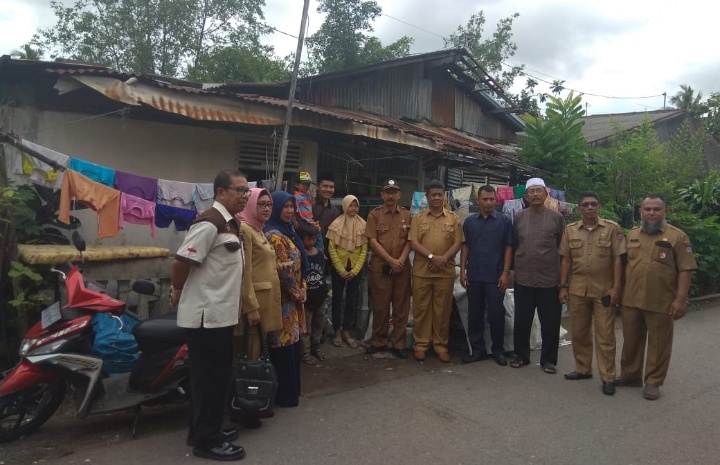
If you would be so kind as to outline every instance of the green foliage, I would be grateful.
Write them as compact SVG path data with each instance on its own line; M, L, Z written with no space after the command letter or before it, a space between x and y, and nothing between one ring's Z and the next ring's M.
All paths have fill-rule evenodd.
M39 30L32 41L33 45L49 52L52 59L60 56L110 66L121 71L158 74L170 76L182 76L188 68L199 66L203 56L216 48L230 45L253 48L259 47L259 36L268 30L262 21L264 0L77 0L69 8L60 0L51 0L51 6L57 21L54 27Z
M707 108L707 113L703 121L706 128L716 138L720 139L720 92L712 92L706 101L705 104Z
M18 311L27 310L32 308L47 301L47 297L37 291L44 281L44 277L29 267L17 261L12 261L10 270L7 275L14 279L16 288L13 300L8 301L9 305L18 310Z
M690 294L694 296L703 295L720 292L720 218L713 216L705 218L700 218L696 215L686 212L674 212L667 215L668 222L681 229L687 234L692 244L694 254L699 267L693 274Z
M9 55L18 57L21 59L34 60L38 60L42 59L43 51L39 48L33 48L31 43L26 43L18 49L11 51Z
M34 190L25 186L17 188L11 184L6 187L0 187L0 211L2 214L0 217L0 226L8 226L13 228L19 242L24 243L30 243L37 239L41 231L41 227L37 224L34 211L29 204L32 200L35 200L37 195ZM0 239L5 239L3 232L6 228L0 227Z
M565 99L549 96L544 118L538 118L527 115L523 116L526 122L525 135L521 136L520 148L516 155L525 162L550 173L546 180L553 186L566 190L571 197L588 188L585 180L588 156L591 151L582 134L582 120L583 112L580 95L575 96L571 92Z
M406 36L385 47L378 38L367 34L373 31L372 22L383 12L377 1L349 0L319 0L317 11L326 14L324 21L316 33L307 38L309 61L303 70L303 74L312 74L323 73L365 65L380 61L407 56L413 39Z
M194 66L189 69L186 78L193 81L204 82L228 83L235 82L278 82L290 80L290 71L284 62L271 55L270 52L258 49L229 46L211 50L203 57L199 66Z
M701 126L694 133L691 129L689 121L685 120L678 130L673 136L667 148L665 156L665 170L669 178L674 180L677 186L685 185L700 177L704 169L704 146L707 139L707 131Z
M508 90L512 87L515 78L522 74L523 66L503 67L503 62L514 56L518 46L513 40L512 27L514 20L519 17L519 13L515 13L508 17L502 19L497 23L495 31L490 38L483 39L486 20L482 10L471 16L465 26L459 26L456 31L444 39L445 47L464 47L474 56L487 72L497 80L503 89Z
M710 216L720 216L720 172L714 171L709 174L706 179L697 179L687 187L678 189L678 193L681 199L688 204L690 211L700 216L700 218L706 218Z
M706 106L702 103L702 95L701 91L696 94L694 89L689 85L684 85L680 85L680 90L675 95L670 97L670 104L675 106L676 108L684 110L688 112L694 117L698 117L705 113L707 110Z

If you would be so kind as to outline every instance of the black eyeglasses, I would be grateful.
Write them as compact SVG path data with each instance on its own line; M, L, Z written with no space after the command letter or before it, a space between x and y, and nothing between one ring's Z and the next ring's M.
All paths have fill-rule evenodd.
M581 203L580 206L585 208L590 207L598 207L600 203L596 202L583 202L585 203Z
M259 202L257 203L257 207L259 210L266 209L272 209L273 205L273 203L265 202Z
M243 196L250 192L251 189L250 188L238 187L229 187L226 189L230 190L234 190L239 196Z

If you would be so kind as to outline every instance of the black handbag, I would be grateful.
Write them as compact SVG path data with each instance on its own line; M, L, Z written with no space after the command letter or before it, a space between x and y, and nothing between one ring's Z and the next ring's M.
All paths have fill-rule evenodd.
M260 324L256 325L260 339L262 350L259 360L248 360L249 346L249 330L250 324L246 320L243 342L243 348L233 365L231 410L238 413L249 413L262 418L274 416L275 398L278 384L276 371L269 358L267 342L263 336Z

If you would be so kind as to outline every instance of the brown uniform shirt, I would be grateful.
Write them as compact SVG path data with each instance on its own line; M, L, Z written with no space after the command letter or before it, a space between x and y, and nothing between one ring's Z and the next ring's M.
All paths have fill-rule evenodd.
M628 231L627 240L628 261L626 271L626 281L623 295L622 304L626 306L654 312L667 313L672 302L676 298L677 290L677 277L679 272L697 269L697 264L693 254L691 244L686 234L681 230L671 225L665 224L659 233L649 234L636 227Z
M399 206L393 210L388 209L384 204L372 210L368 215L365 232L365 236L371 239L376 239L386 252L393 258L398 259L408 240L411 222L411 216L409 210ZM387 263L379 254L373 253L369 265L371 271L382 272L382 266ZM404 269L410 269L409 260L406 260Z
M574 295L600 298L613 287L614 279L614 259L626 252L626 244L623 232L619 225L612 221L600 218L596 227L589 231L580 220L567 226L563 235L559 250L560 256L572 258L569 293Z
M565 227L563 215L557 211L545 208L540 214L529 208L517 213L513 224L517 246L514 257L515 282L526 287L546 288L558 286L560 278L560 257L558 249Z
M459 217L454 213L444 208L439 216L434 216L429 209L420 212L413 219L411 225L409 239L418 242L426 248L434 255L442 255L450 249L453 244L461 243L464 239ZM428 258L415 253L413 261L412 275L423 277L455 278L455 262L450 260L442 271L434 272L430 270Z

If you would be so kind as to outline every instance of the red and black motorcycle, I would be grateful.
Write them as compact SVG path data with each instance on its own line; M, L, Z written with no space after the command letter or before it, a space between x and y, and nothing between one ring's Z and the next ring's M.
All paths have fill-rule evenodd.
M123 313L138 318L126 308L125 302L110 297L100 284L84 280L81 269L74 265L67 274L55 269L65 281L68 303L61 309L57 303L41 312L41 321L30 328L21 344L19 364L7 372L0 383L0 443L7 442L32 433L53 415L64 399L67 385L73 385L77 398L77 417L84 418L90 414L132 410L136 412L132 433L134 438L141 407L187 400L189 365L183 329L176 326L176 312L141 321L133 328L132 333L138 345L140 353L131 371L110 376L102 376L104 359L92 351L95 334L92 319L98 312L120 317ZM150 281L136 280L132 287L135 292L152 295L155 287ZM72 241L81 253L85 250L85 242L76 232Z

